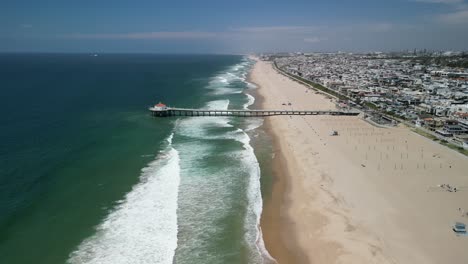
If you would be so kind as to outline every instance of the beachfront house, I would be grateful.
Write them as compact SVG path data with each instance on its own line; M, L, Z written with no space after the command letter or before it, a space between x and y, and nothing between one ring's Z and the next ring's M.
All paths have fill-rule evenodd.
M444 124L444 125L443 129L436 130L436 133L446 137L451 137L454 135L459 135L467 133L466 129L465 129L461 126L457 120L446 120Z
M462 134L458 135L454 135L453 141L458 144L458 145L464 149L468 149L468 134Z
M442 120L438 118L428 117L422 117L424 118L420 118L419 121L420 125L431 131L434 131L438 129L443 127L444 124Z

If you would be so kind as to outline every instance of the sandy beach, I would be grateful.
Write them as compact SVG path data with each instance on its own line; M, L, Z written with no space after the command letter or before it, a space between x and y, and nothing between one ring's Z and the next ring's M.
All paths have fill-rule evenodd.
M450 227L456 221L468 223L468 158L456 152L418 135L404 127L386 128L377 128L357 117L307 116L279 116L267 118L266 125L274 139L275 179L272 198L266 201L261 223L266 247L274 258L280 263L468 263L468 237L457 237ZM319 110L336 109L333 101L278 73L269 62L258 61L251 72L251 80L259 86L258 92L262 98L262 107L266 109ZM446 184L457 188L456 193L441 185ZM332 130L338 131L339 136L330 136Z

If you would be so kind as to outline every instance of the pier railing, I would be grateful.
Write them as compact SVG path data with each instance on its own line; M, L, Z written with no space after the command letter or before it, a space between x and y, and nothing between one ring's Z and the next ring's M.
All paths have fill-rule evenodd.
M262 117L284 115L324 115L347 116L355 116L360 114L358 112L344 111L320 110L247 110L234 110L230 109L226 110L197 109L175 108L168 108L162 109L151 107L149 109L152 115L152 116L159 117L184 116L224 116L247 117Z

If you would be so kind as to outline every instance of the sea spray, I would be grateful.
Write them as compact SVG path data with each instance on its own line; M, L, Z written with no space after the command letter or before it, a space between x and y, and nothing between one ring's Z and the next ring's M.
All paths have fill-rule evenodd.
M245 132L243 138L241 141L248 154L245 159L245 163L248 165L251 172L250 175L249 188L248 195L251 206L251 215L247 214L246 219L252 218L255 222L256 234L254 242L255 247L261 254L261 259L254 253L252 258L260 263L276 263L275 259L268 252L264 244L260 222L263 202L261 194L260 183L260 179L261 175L260 166L250 143L250 138ZM248 132L260 127L263 123L263 118L257 118L246 121L248 124L244 131ZM255 99L252 95L245 93L247 97L247 101L244 105L244 109L249 109L249 106L254 105ZM253 236L246 236L247 243L252 244L253 242ZM256 88L256 86L252 87L249 88ZM249 224L249 221L245 222Z
M240 129L239 131L241 134L240 142L242 142L245 150L242 156L242 162L243 164L249 172L249 178L247 190L247 194L249 205L246 216L245 226L246 234L245 238L247 243L252 250L250 256L251 263L264 263L268 261L270 262L274 259L269 254L264 245L260 225L260 221L263 203L261 194L260 183L260 177L261 175L259 163L254 153L254 150L250 144L250 139L248 135Z
M140 181L126 196L97 228L97 232L91 237L82 242L78 249L71 254L68 263L94 263L104 264L133 263L173 263L174 252L177 246L177 217L176 213L180 176L179 153L172 146L173 133L167 140L168 144L167 149L161 152L155 160L142 170Z
M235 139L242 143L244 149L240 155L242 163L249 173L249 178L247 190L247 196L249 203L245 217L245 240L248 245L250 250L249 263L276 263L265 247L260 226L260 221L263 203L262 198L260 184L260 179L261 175L260 166L250 143L250 138L247 132L251 132L259 127L263 124L263 118L253 118L243 120L244 124L244 129L237 129L239 136ZM256 89L256 85L251 83L246 80L248 70L250 69L251 63L248 59L244 59L245 61L238 66L234 67L235 70L242 69L239 77L248 89ZM243 93L246 97L246 101L243 105L243 109L247 109L255 103L255 99L250 93Z
M244 121L246 125L245 126L244 131L247 132L254 130L262 126L264 119L262 118L249 118ZM244 109L248 109L248 107L252 105L255 101L255 99L252 95L245 93L245 94L247 97L247 101L244 105Z
M262 200L260 186L260 166L250 144L249 133L255 133L254 129L259 127L263 122L262 118L243 119L228 117L191 117L177 119L167 148L151 163L143 170L140 181L98 227L96 234L82 242L78 249L71 254L69 263L122 263L136 260L140 263L261 263L270 263L274 261L265 249L260 226L260 219L262 208ZM242 108L246 109L255 102L255 98L243 92L252 87L246 80L246 75L251 63L245 59L240 63L232 66L212 77L205 87L207 91L205 103L201 108L225 110L231 108L237 109Z
M262 201L260 186L260 166L250 144L250 137L245 133L259 127L263 122L262 118L243 119L228 117L193 117L179 120L175 133L175 146L181 153L181 179L179 206L179 246L176 252L176 263L270 263L274 261L264 247L260 224ZM214 100L207 102L203 108L224 110L241 108L246 109L255 102L255 98L248 93L241 93L249 87L246 81L246 73L250 66L250 62L245 60L241 63L233 66L213 77L206 88Z
M237 137L236 128L231 125L229 117L193 117L179 120L175 132L175 147L181 152L181 178L179 206L179 246L176 251L175 262L180 263L239 263L240 250L236 248L241 244L243 234L237 231L233 233L233 228L230 223L242 222L242 218L236 217L238 212L232 208L242 209L241 195L243 187L242 178L236 178L237 173L235 164L239 163L238 158L230 154L239 148L233 140ZM213 109L227 109L229 105L229 100L214 100L206 103L204 108Z
M12 74L5 75L3 86L10 103L2 105L7 111L27 102L28 108L23 111L9 111L10 121L2 131L2 154L7 158L2 166L4 174L0 220L9 224L0 226L4 239L0 245L1 263L103 263L125 261L131 258L130 263L166 263L179 260L187 256L186 263L217 263L254 263L248 259L250 251L258 251L246 243L244 225L249 205L247 192L250 175L240 158L245 150L239 139L243 134L236 129L246 130L246 123L255 119L205 117L200 119L188 117L152 118L147 111L147 106L161 101L175 107L206 108L208 102L221 101L230 108L242 109L248 90L245 78L250 63L240 56L170 55L111 55L95 57L68 54L39 55L3 55L2 66ZM176 156L165 141L172 130L174 134L172 147L179 157L180 181L177 192L171 177L163 177L164 167L171 168ZM183 133L173 126L192 119L184 128L204 121L201 128ZM32 108L43 114L33 115L27 110ZM29 100L22 95L23 91L33 95ZM159 208L172 208L169 215ZM149 227L143 233L141 225ZM255 224L250 229L255 235ZM176 254L172 252L177 243ZM157 217L152 213L159 210ZM157 188L153 181L159 181ZM167 223L161 230L161 223Z

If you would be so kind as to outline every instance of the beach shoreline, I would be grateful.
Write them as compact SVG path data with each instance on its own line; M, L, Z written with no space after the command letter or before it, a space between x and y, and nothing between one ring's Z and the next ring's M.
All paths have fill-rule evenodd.
M356 117L342 117L320 116L311 117L289 116L265 118L264 127L272 138L274 158L273 162L274 180L271 197L264 201L261 223L266 249L280 263L439 263L444 260L459 263L467 260L463 253L468 243L468 239L455 239L450 227L452 221L467 221L458 214L456 209L468 206L464 201L468 200L468 192L449 193L437 186L446 181L455 186L468 186L468 181L463 175L468 169L467 158L415 134L405 128L377 128ZM261 103L260 107L267 109L279 108L305 110L335 110L335 101L313 91L275 71L270 63L257 60L249 76L249 82L255 83L258 87L256 94ZM339 130L339 136L330 136L330 131Z
M263 129L267 135L271 138L273 156L271 162L272 185L268 197L264 199L262 214L260 223L264 244L270 255L278 263L305 263L305 256L297 249L299 248L292 234L287 235L289 230L288 219L282 212L281 208L285 199L287 184L288 173L287 164L278 144L279 143L278 136L272 128L268 119L264 119L263 125ZM250 71L247 77L248 82L254 84L257 88L248 92L255 97L255 102L252 106L256 109L264 109L264 98L262 94L259 90L262 89L260 84L256 83L252 78Z

